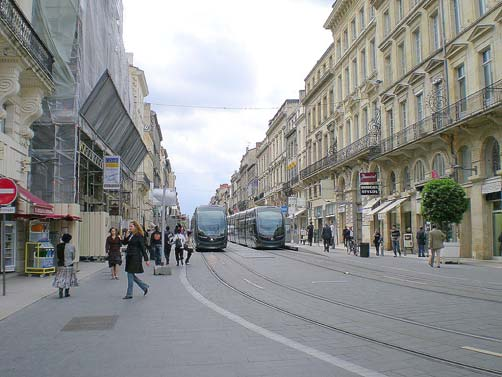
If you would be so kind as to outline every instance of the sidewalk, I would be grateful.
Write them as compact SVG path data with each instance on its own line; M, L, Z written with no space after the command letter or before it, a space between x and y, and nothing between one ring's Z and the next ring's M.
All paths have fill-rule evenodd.
M43 298L56 293L56 289L52 287L54 276L38 277L34 276L30 277L16 273L7 275L6 284L6 296L0 296L0 321L6 318L12 314L38 301ZM83 280L95 273L103 269L108 267L107 263L99 262L78 262L78 270L77 277L79 281Z

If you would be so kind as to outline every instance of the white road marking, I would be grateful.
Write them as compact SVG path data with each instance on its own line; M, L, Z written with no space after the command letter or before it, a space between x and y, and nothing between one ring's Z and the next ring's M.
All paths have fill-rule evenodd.
M335 280L333 281L312 281L312 284L325 283L346 283L349 281L339 280Z
M502 357L502 353L492 352L494 351L485 350L467 346L463 346L462 349L464 349L472 351L489 355L498 357Z
M302 344L285 337L274 332L268 330L248 321L237 315L224 309L207 299L194 289L188 281L185 274L181 272L180 277L181 282L186 290L199 302L219 314L251 331L296 350L340 368L356 374L363 377L388 377L376 371L371 370L353 363Z
M384 276L386 275L382 276L385 278L397 280L417 284L427 285L427 283L425 282L418 281L406 279L403 279L391 276Z
M252 285L260 289L264 289L264 288L252 282L247 279L243 279L243 280Z

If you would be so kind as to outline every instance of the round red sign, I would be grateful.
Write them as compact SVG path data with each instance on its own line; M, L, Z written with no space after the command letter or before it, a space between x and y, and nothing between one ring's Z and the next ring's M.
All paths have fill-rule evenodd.
M15 183L12 179L8 178L0 178L0 205L8 205L10 204L16 199L17 195L17 187Z

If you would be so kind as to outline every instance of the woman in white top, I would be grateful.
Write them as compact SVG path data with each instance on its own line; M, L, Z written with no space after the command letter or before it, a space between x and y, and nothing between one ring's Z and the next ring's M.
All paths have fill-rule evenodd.
M183 261L184 253L184 248L186 241L185 237L182 233L178 232L174 235L173 242L175 249L175 255L178 267L181 261L181 265L185 264L184 263Z

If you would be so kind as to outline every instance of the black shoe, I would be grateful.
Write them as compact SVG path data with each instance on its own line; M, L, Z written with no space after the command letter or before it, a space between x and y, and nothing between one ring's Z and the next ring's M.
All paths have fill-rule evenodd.
M146 296L148 292L148 286L144 291L144 296Z
M66 289L65 292L65 297L70 297L69 289Z
M59 289L59 298L61 298L62 300L63 296L63 289Z
M127 295L122 298L123 299L131 299L134 297L130 296Z
M179 266L179 262L178 261L177 266Z

